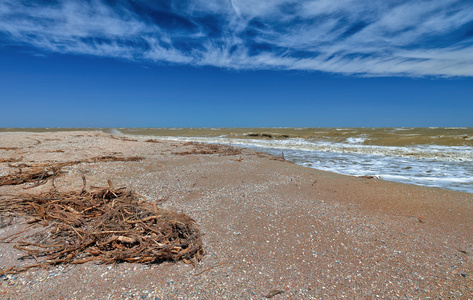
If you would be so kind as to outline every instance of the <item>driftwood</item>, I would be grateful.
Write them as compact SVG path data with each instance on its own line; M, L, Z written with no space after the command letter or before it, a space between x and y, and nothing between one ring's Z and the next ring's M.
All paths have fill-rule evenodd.
M30 218L31 222L38 222L51 225L52 229L48 237L42 241L20 240L14 247L25 252L27 256L36 259L37 263L29 266L0 270L0 274L21 272L31 268L62 264L79 264L91 261L96 261L107 264L121 262L154 263L182 260L187 263L197 263L204 253L200 232L193 219L186 215L158 208L155 204L141 199L139 195L124 188L114 189L109 181L109 188L94 188L90 190L59 192L55 190L37 195L27 194L17 198L4 199L0 201L0 214L21 214Z
M34 182L37 186L46 183L48 179L56 177L65 172L61 171L61 169L66 166L76 165L82 163L89 163L106 162L119 161L123 162L130 161L138 161L144 158L135 156L131 157L109 156L101 156L85 160L56 163L36 163L30 164L22 163L15 165L11 163L10 167L17 168L18 170L12 173L0 177L0 186L5 185L17 185L30 182Z
M273 289L266 295L264 295L264 297L269 299L277 295L281 294L285 292L284 290L274 289Z
M60 170L62 166L59 164L55 165L49 165L45 166L29 167L23 170L21 168L16 172L0 177L0 186L5 185L17 185L29 182L34 182L38 185L43 184L51 177L59 175L61 171Z

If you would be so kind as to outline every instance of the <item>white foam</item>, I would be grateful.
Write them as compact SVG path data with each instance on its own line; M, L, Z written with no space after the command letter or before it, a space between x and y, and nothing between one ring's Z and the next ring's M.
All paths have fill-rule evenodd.
M160 137L160 139L179 141L189 141L238 145L280 156L283 150L286 159L301 165L313 168L347 175L360 176L366 175L377 176L383 179L400 182L427 186L444 188L473 193L473 147L465 146L457 146L453 147L434 145L413 146L405 147L366 145L359 144L361 140L351 143L338 143L323 141L313 141L296 138L280 140L245 139L220 136L222 137Z
M358 137L350 137L345 140L346 143L353 144L363 144L366 140L367 139L366 136L360 136Z
M399 128L394 128L393 130L397 131L401 131L412 130L412 128L401 127Z
M115 128L111 128L110 131L111 134L114 134L121 135L122 133L119 129Z
M383 179L395 181L401 181L399 180L408 181L426 181L442 183L473 183L473 177L465 178L441 177L437 177L415 176L410 176L396 175L382 174L380 175L375 175Z
M473 147L467 146L447 146L431 145L409 146L398 147L394 146L388 146L366 145L360 144L362 137L350 143L340 143L324 141L311 141L300 138L291 138L283 140L244 139L224 137L159 137L167 140L186 141L194 141L208 143L218 143L279 149L289 149L307 151L316 151L342 153L347 153L368 154L382 156L387 156L413 158L446 161L469 161L473 162Z

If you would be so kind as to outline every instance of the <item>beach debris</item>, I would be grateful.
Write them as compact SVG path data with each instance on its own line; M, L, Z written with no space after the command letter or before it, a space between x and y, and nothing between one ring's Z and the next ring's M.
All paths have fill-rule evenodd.
M276 139L286 139L290 138L290 136L285 134L281 134L263 133L248 133L244 136L251 137L264 138L271 139L275 138Z
M103 156L97 157L82 161L78 161L77 163L87 163L106 162L118 162L118 161L122 162L139 161L144 159L143 157L139 156L123 157L119 156L107 155L108 156Z
M192 218L184 214L158 208L156 204L145 200L135 192L130 191L125 187L115 189L109 180L109 187L93 187L89 190L61 192L54 190L37 194L27 194L14 198L0 200L0 214L18 214L35 219L40 219L39 223L51 229L49 235L45 234L41 241L27 238L17 242L13 247L26 253L26 257L36 259L35 264L0 271L0 275L18 273L36 267L45 267L62 264L80 264L91 261L108 264L123 262L148 263L159 263L165 261L181 261L194 264L200 260L204 253L200 231Z
M195 274L194 275L194 276L198 276L204 273L205 272L206 272L215 268L223 265L229 262L222 262L218 264L207 268Z
M0 150L4 150L9 151L14 150L18 150L21 148L15 147L0 147Z
M0 163L9 163L18 162L23 160L23 157L19 158L0 158Z
M183 155L204 154L217 154L226 156L229 155L237 155L241 154L241 149L231 146L215 144L209 144L192 142L184 143L184 146L192 146L195 148L189 151L177 152L173 152L172 154L179 155Z
M149 140L145 140L145 142L152 143L162 143L158 140L154 139L147 139Z
M283 162L286 162L286 159L283 157L272 155L268 154L268 155L265 156L267 157L271 158L269 159L272 160ZM264 156L262 156L262 157L266 157Z
M66 150L59 149L55 150L49 151L49 153L64 153L65 151Z
M138 161L144 158L139 156L125 157L108 155L106 156L102 156L91 158L92 159L55 163L31 163L33 164L21 163L16 165L12 164L8 166L19 169L14 172L0 177L0 186L7 185L17 185L30 182L34 182L36 186L46 183L48 179L56 177L64 172L61 170L63 167L75 165L82 163L112 162L121 161L119 162Z
M379 176L369 175L360 175L362 176L358 176L358 178L369 179L379 179Z
M43 184L51 177L56 176L60 173L61 165L47 165L45 166L35 166L29 167L25 170L20 168L17 172L11 173L0 177L0 186L7 185L17 185L29 182L35 182L35 186Z
M286 291L278 289L277 289L274 289L270 290L268 294L263 296L266 298L268 298L268 299L280 294L284 293Z

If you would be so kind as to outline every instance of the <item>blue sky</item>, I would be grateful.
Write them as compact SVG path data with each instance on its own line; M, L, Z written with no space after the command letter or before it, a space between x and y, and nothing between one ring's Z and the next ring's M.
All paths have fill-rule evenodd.
M68 0L44 1L0 0L0 127L176 127L365 126L473 126L473 0L395 0L373 1L349 0L262 0L258 1L240 0L156 1Z

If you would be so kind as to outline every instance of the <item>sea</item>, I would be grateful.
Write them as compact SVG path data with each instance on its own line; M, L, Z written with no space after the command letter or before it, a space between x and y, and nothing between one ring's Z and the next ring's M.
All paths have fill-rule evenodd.
M287 160L306 167L353 176L371 176L385 180L473 193L473 128L459 127L430 127L428 128L102 128L88 129L129 136L138 136L176 141L224 144L247 148L283 157Z

